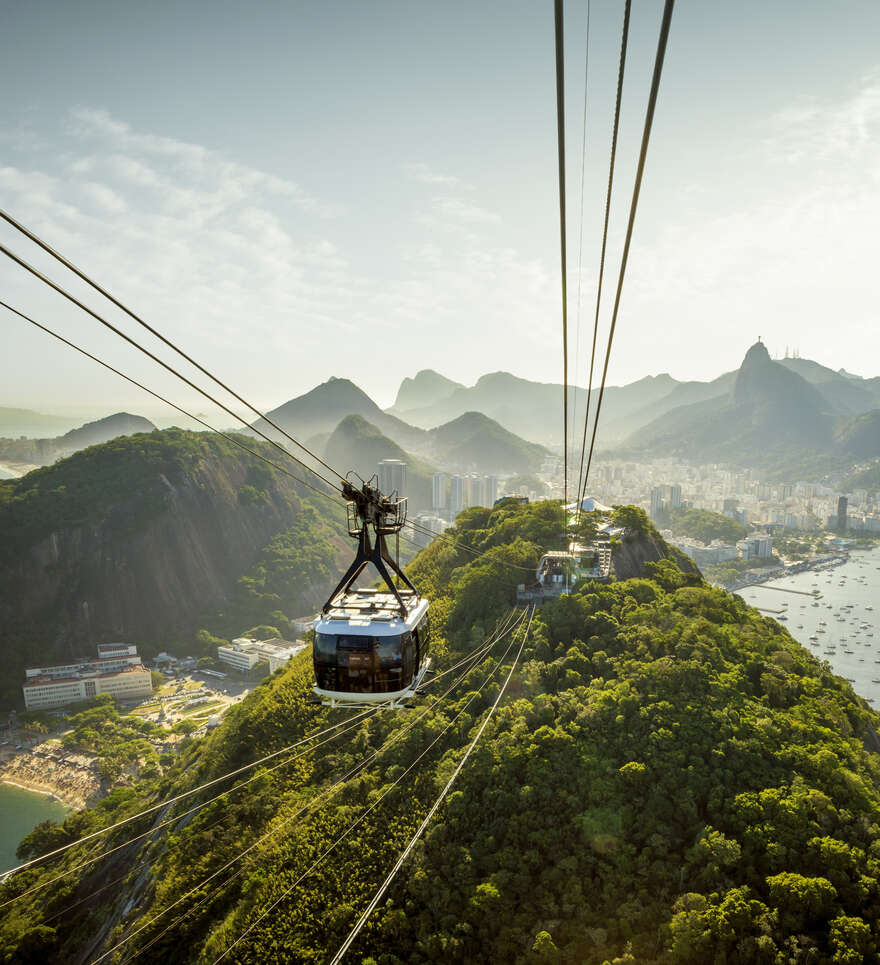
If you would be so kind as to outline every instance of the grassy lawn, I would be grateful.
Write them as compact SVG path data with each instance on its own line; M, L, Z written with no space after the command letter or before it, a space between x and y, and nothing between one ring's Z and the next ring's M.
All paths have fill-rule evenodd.
M161 708L161 704L157 702L146 705L133 708L130 712L130 716L145 716L154 713L158 713Z
M210 716L214 710L223 706L223 701L215 701L199 705L195 707L180 711L181 716L205 715Z

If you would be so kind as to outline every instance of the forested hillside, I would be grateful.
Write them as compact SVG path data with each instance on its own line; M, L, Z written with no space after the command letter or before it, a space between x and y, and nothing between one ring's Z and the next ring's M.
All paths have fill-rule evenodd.
M643 576L606 585L589 584L539 610L508 694L450 795L345 960L390 965L407 963L802 962L874 962L880 941L880 763L875 714L778 624L677 566L671 555L645 566ZM326 962L331 958L448 777L499 686L498 666L489 658L441 700L438 687L412 711L372 717L313 755L274 758L243 791L231 780L3 884L0 902L58 875L92 854L156 825L156 834L8 906L0 927L0 953L6 961L85 962L119 945L110 961L213 963L226 950L229 962ZM510 608L521 572L558 538L558 504L464 512L452 534L483 554L479 559L439 541L418 556L408 572L432 599L435 662L442 668L472 650ZM97 810L72 817L61 828L40 828L26 840L22 855L36 854L279 749L342 718L307 702L311 676L307 654L266 681L162 777L116 793ZM219 792L222 798L165 829L159 824ZM493 670L497 673L448 731L443 730ZM343 776L376 752L375 761L349 780Z
M238 634L252 614L256 623L285 614L290 618L319 605L333 584L344 543L339 540L343 510L219 436L173 429L124 437L85 450L17 480L0 481L0 650L6 665L2 695L7 701L19 696L23 667L92 652L98 643L121 639L153 650L187 646L199 626L218 626ZM269 447L247 440L253 451L264 452Z

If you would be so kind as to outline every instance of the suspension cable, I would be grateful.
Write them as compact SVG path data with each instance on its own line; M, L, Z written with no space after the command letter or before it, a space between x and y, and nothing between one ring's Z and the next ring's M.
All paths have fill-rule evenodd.
M260 453L252 449L236 438L212 425L114 367L61 335L0 299L0 305L29 323L108 370L199 424L209 431L213 432L257 458L284 473L294 480L318 494L335 502L337 501L323 490L290 472Z
M565 145L564 72L564 33L563 0L554 0L557 121L558 170L559 192L562 317L563 366L563 452L564 474L563 497L563 516L565 516L564 507L567 503L568 461L568 358L567 331L567 275L566 252Z
M309 466L261 430L249 424L246 419L227 406L144 346L88 306L15 253L0 244L0 252L6 256L95 319L100 323L207 399L290 458L315 475L332 488L341 491L343 482L335 483L328 479L315 469Z
M246 930L213 961L211 965L217 965L223 959L282 901L331 854L342 841L363 822L366 818L381 802L423 759L430 751L454 725L472 703L482 692L503 664L514 645L516 639L512 639L507 649L496 665L476 690L437 736L417 757L352 824L348 826L300 876L270 905L250 924Z
M503 617L496 626L492 637L482 645L420 687L419 692L430 686L447 674L453 672L465 664L481 662L498 641L511 629L510 625L516 617L516 610L512 609L507 616ZM178 822L193 812L237 790L254 780L259 779L285 765L297 760L338 736L360 726L362 714L349 719L355 722L341 732L310 748L301 754L276 764L230 789L200 804L195 808L177 815L171 819L172 824ZM151 863L149 858L124 871L123 875L100 887L44 920L48 922L65 915L84 902L89 900L113 885L123 880L135 871ZM211 830L226 819L225 814L201 830L205 832ZM141 835L126 842L114 850L127 846L145 835ZM168 822L153 827L147 834L153 834ZM71 873L89 862L84 862L64 874ZM97 857L103 857L110 853L109 851Z
M592 341L584 423L578 479L576 519L580 519L580 511L586 488L586 481L584 477L584 463L597 342L599 318L606 253L617 144L622 93L623 88L631 6L631 0L626 0L624 10L615 107L613 126L605 209Z
M492 670L487 679L468 700L465 706L418 757L413 763L386 788L377 800L351 825L332 844L294 883L278 900L279 901L323 862L323 861L347 835L363 822L368 814L386 797L421 760L458 719L466 708L479 694L496 671L497 667ZM125 960L124 965L131 961L154 944L183 920L206 903L211 901L245 871L249 863L255 860L255 856L250 858L233 874L200 900L197 904L180 915L145 945ZM218 962L230 952L266 915L261 915L242 935L214 961ZM510 619L501 620L509 625L502 633L496 628L497 637L485 645L490 649L510 631L509 622L515 615L515 611L511 611ZM476 651L468 658L474 662L458 680L464 679L478 665L483 662L483 656L475 661ZM504 655L503 660L510 648Z
M515 671L529 634L535 607L532 604L527 625L518 652L493 704L457 766L420 825L412 836L389 873L374 895L370 902L332 959L329 965L338 965L376 907L443 801L472 753L499 704Z
M337 471L290 434L208 370L155 328L149 324L47 243L6 212L0 209L0 217L32 241L106 298L139 324L241 403L334 475L339 475Z
M468 668L429 706L393 735L379 747L292 815L282 821L280 825L264 834L242 851L150 919L93 960L92 965L96 965L143 931L168 912L231 866L256 849L262 842L278 833L321 801L329 797L345 783L368 766L391 746L403 737L431 712L437 704L442 702L467 675L472 668Z
M585 477L585 484L588 477L594 450L596 435L615 330L641 186L652 126L674 4L674 0L665 0L665 4L660 29L650 92L643 132L637 169L616 292L602 376L594 421Z
M0 904L0 909L26 896L41 890L59 880L120 850L193 813L221 798L236 791L273 770L300 759L358 726L364 718L377 712L374 707L343 721L260 759L180 794L166 801L160 802L137 813L29 861L7 872L6 877L31 867L157 811L171 806L186 798L290 751L324 735L323 740L253 776L184 812L166 819L148 830L81 862L53 877L32 887ZM345 728L337 733L332 733L341 727Z
M580 362L581 306L583 239L584 219L585 173L586 151L589 63L591 12L591 0L587 0L584 79L581 160L577 272L576 329L576 345L574 359L574 371L579 372ZM578 394L577 379L574 380L573 389L572 425L576 428L578 421Z
M219 429L114 367L23 312L0 300L0 305L27 322L115 374L209 430L224 438L231 443L319 495L339 506L338 500L325 491L313 485L267 457L246 445L239 439ZM407 525L417 531L457 547L477 558L485 555L462 542L451 537L435 533L415 521L408 521ZM302 465L289 451L268 439L281 453ZM505 561L508 566L531 573L532 569L510 561ZM418 546L419 544L402 534L402 538ZM308 471L313 472L310 467L304 466Z

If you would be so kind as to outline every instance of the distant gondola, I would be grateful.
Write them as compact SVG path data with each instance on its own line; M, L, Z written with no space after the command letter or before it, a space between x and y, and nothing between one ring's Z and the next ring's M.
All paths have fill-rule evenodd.
M383 496L373 485L363 483L359 489L346 482L343 493L348 502L349 535L358 538L358 552L351 566L325 604L315 630L313 657L316 682L313 692L330 706L401 706L415 694L429 665L428 601L422 598L387 550L386 536L399 532L406 520L406 500ZM364 568L372 562L388 589L360 589L352 587ZM405 586L399 588L392 580L392 571Z

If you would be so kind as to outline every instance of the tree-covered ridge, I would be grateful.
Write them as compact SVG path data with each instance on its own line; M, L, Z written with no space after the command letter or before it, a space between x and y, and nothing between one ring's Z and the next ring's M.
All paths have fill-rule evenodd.
M0 481L0 552L7 555L20 548L29 546L50 533L69 525L105 519L108 508L123 498L151 497L153 501L141 509L145 513L151 504L160 507L163 493L162 476L176 481L209 456L243 458L263 485L275 477L275 471L257 458L246 453L220 436L176 429L117 437L106 443L92 446L54 464L37 469L20 478ZM242 441L254 450L264 445L242 437Z
M0 485L0 648L8 669L0 684L0 696L5 704L20 703L23 667L54 663L94 651L94 643L120 639L138 645L145 657L167 648L181 654L198 652L192 639L199 627L230 637L262 622L288 632L288 620L315 609L338 578L339 552L348 550L342 501L323 496L266 462L290 465L267 444L239 436L251 452L215 434L170 429L115 439Z
M607 585L588 584L537 611L524 665L447 801L347 959L386 965L435 962L594 963L613 962L875 962L880 940L878 888L880 793L876 716L843 681L796 643L781 626L667 559L646 566L644 576ZM264 773L242 791L232 791L138 853L124 853L126 863L48 889L49 902L24 899L0 924L0 948L10 962L39 949L40 961L68 961L93 938L104 951L137 927L148 926L119 953L146 962L211 962L275 901L280 902L227 957L232 962L327 962L444 783L499 685L491 682L411 779L392 790L313 872L309 866L379 797L452 718L494 665L490 660L408 731L413 714L382 714L309 757ZM460 516L454 534L483 557L437 541L415 559L408 572L431 597L436 659L441 668L471 649L513 602L520 564L529 568L545 548L558 548L559 505L472 510ZM65 823L69 835L138 809L138 802L168 797L326 726L334 714L307 703L311 671L306 653L269 679L163 777ZM395 733L401 738L361 775L319 800L335 780ZM238 865L200 889L199 883L271 830L238 875L213 894ZM128 881L53 921L50 916L126 872ZM21 883L4 884L0 902ZM312 813L293 818L310 801Z
M707 545L716 539L726 543L734 543L748 535L748 529L737 521L718 513L706 509L689 508L685 509L673 509L669 511L669 527L675 535L687 537L698 540Z

